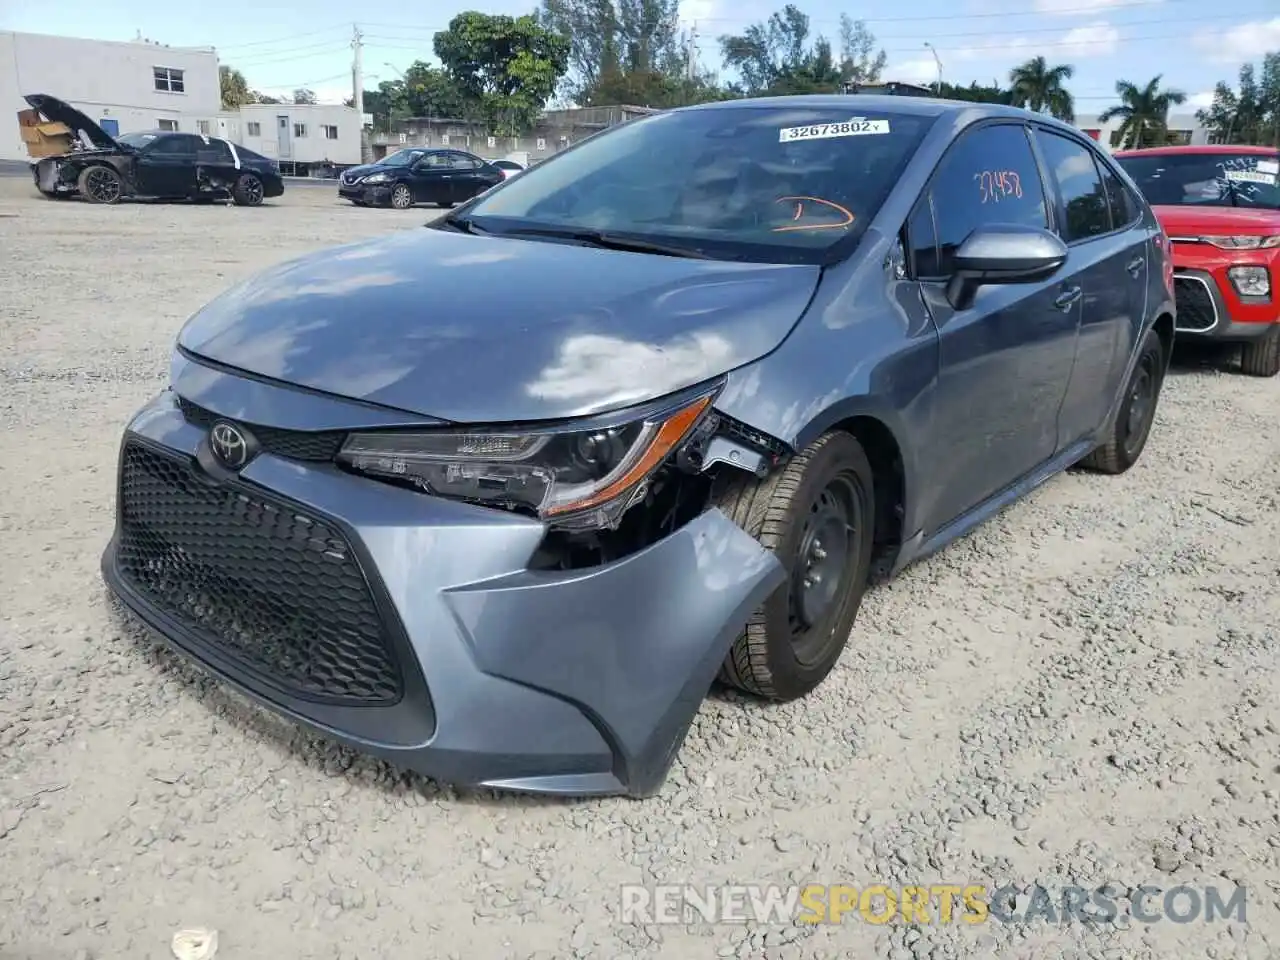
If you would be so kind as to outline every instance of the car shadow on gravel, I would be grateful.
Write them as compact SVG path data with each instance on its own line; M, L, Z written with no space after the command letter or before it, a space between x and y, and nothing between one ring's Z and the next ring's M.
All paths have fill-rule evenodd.
M214 718L226 721L250 741L270 743L288 761L301 762L315 772L330 778L343 777L354 788L373 788L389 796L417 795L424 799L484 807L566 807L627 798L603 797L564 797L476 788L463 788L446 784L345 746L269 710L237 691L202 665L177 652L128 612L109 591L104 591L109 623L123 644L141 656L143 669L155 672L154 683L172 680Z
M1231 344L1219 343L1192 344L1184 342L1180 343L1175 342L1169 370L1170 376L1180 376L1209 373L1240 373L1240 346Z

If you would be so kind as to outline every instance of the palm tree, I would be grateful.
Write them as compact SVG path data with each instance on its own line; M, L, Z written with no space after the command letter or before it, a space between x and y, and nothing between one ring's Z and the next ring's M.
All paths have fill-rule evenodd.
M1115 118L1121 118L1122 122L1114 137L1126 149L1163 144L1167 137L1167 122L1170 106L1185 103L1186 94L1176 89L1161 90L1159 85L1162 75L1157 75L1142 89L1127 81L1118 81L1115 88L1122 102L1109 108L1099 115L1098 122L1104 124Z
M1074 104L1072 96L1066 89L1065 82L1073 76L1074 68L1066 63L1050 67L1043 56L1036 56L1010 71L1011 101L1015 106L1022 106L1038 112L1045 112L1068 123L1074 122Z

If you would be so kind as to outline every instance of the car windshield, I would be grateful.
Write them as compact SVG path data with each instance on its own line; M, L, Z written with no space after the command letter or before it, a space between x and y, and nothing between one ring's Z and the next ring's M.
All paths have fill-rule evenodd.
M1215 206L1280 209L1280 188L1277 184L1280 173L1280 154L1242 153L1186 153L1161 155L1136 155L1116 158L1152 205Z
M116 137L117 142L130 147L140 148L156 139L157 134L153 133L139 133L135 132Z
M417 158L421 155L422 151L412 150L400 150L377 162L381 165L397 167L398 166L408 166Z
M468 218L480 229L500 234L536 229L540 234L590 232L696 251L701 256L764 262L821 263L840 240L862 235L935 118L906 113L860 112L852 101L848 107L776 106L695 109L654 115L599 133L567 152L526 170L468 210Z

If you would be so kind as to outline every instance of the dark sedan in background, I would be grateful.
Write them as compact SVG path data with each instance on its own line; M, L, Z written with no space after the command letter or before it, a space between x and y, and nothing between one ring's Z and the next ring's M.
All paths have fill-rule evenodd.
M82 112L51 95L35 94L24 97L30 106L52 122L64 123L85 148L41 159L32 164L32 178L41 195L54 199L77 196L94 203L113 204L127 198L204 201L228 199L241 206L255 206L284 192L283 181L275 162L226 139L171 131L137 132L114 137Z
M429 203L448 208L466 201L504 181L506 174L496 166L472 154L460 150L412 148L401 150L373 164L354 167L344 171L339 182L339 196L361 206L388 206L398 209L408 209L418 203Z
M846 648L867 585L944 546L1071 465L1119 475L1138 461L1150 434L1173 341L1174 307L1168 242L1130 180L1076 128L1013 108L885 96L829 96L737 101L664 112L612 128L574 146L424 227L312 254L243 282L195 313L179 334L169 384L127 425L120 450L117 525L102 566L115 595L166 639L271 708L359 748L442 780L540 792L649 794L660 787L714 678L766 698L800 698L822 683ZM858 647L884 639L853 631L855 671Z

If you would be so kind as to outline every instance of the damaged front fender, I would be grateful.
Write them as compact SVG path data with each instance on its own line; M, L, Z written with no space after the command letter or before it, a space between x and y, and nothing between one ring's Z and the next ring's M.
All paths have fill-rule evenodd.
M730 646L748 618L785 579L779 560L718 510L712 508L664 540L609 566L571 573L522 572L446 591L445 598L483 671L570 701L587 715L611 747L618 790L640 797L659 790L677 751ZM488 786L545 792L579 792L563 778L531 778L488 782Z

